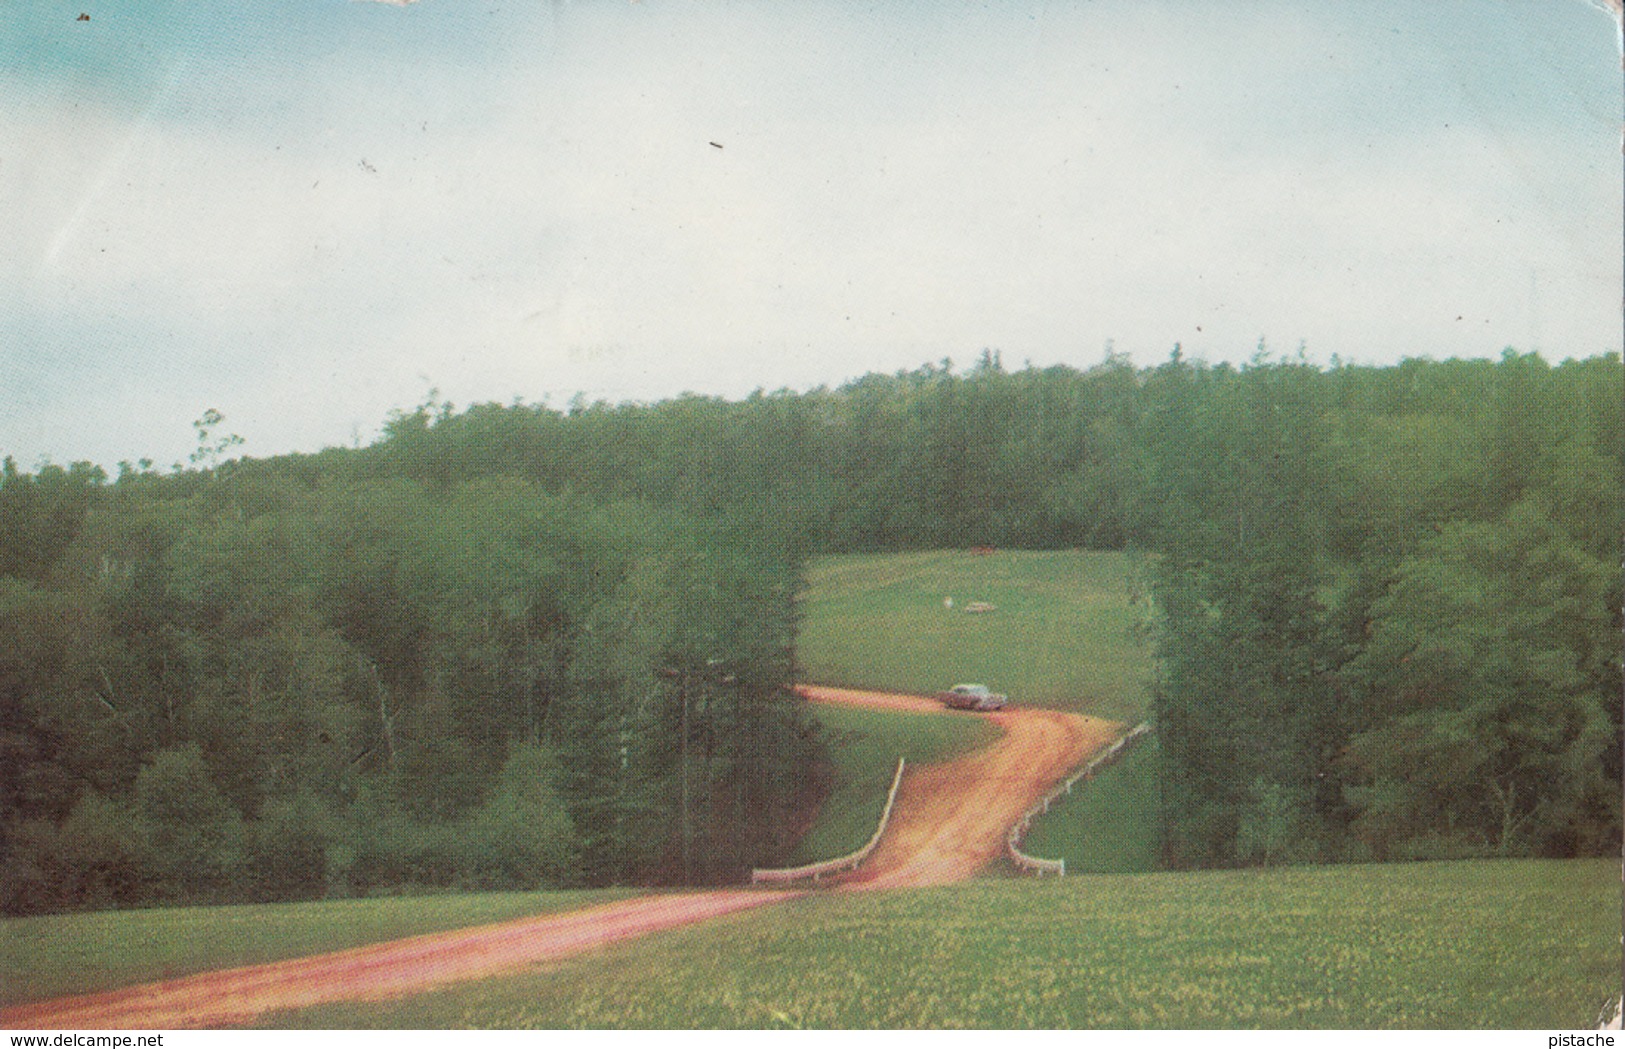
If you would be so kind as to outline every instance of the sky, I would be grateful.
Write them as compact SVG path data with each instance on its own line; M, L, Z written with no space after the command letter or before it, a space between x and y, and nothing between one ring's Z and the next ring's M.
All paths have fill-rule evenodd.
M1498 356L1508 345L1559 360L1621 350L1621 77L1615 25L1585 0L1003 0L996 2L557 0L286 0L267 6L184 0L8 0L0 17L0 451L28 470L44 462L184 461L197 444L191 421L216 408L252 457L372 441L391 412L435 400L548 404L806 388L998 350L1006 367L1097 364L1111 348L1149 366L1179 345L1188 357L1245 362L1259 346L1321 362Z

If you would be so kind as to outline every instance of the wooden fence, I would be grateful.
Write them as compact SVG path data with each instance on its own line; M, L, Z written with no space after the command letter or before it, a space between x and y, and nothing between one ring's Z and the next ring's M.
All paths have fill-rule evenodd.
M900 757L877 829L866 844L854 852L836 859L791 868L775 869L752 869L751 884L794 881L809 878L815 882L824 875L855 868L865 860L878 844L887 826L905 767L905 760Z
M1080 770L1046 795L1025 813L1011 829L1007 838L1007 851L1018 869L1029 870L1041 875L1048 873L1065 876L1065 859L1050 860L1031 856L1019 849L1036 815L1048 812L1051 803L1063 795L1071 793L1075 784L1089 778L1097 771L1115 762L1136 741L1151 731L1149 723L1141 723L1082 766Z

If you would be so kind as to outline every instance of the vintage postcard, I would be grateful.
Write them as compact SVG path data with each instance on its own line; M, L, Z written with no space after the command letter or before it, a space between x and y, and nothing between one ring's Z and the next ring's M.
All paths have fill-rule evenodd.
M299 0L261 6L154 0L9 0L0 9L0 1021L17 1044L145 1044L182 1029L1101 1031L1450 1029L1547 1032L1548 1046L1612 1044L1621 1002L1621 537L1625 532L1620 9L1603 0L1117 0L689 2L674 0ZM109 1029L143 1042L73 1041Z

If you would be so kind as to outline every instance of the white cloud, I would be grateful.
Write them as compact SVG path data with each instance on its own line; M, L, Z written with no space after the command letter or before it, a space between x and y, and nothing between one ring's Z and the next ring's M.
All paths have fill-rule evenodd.
M18 218L0 265L0 323L16 344L92 374L100 433L21 418L0 428L0 445L114 460L186 437L185 423L208 405L226 410L257 454L348 439L437 384L453 400L590 396L654 398L688 388L739 395L756 386L805 385L1000 347L1008 360L1092 362L1108 338L1150 362L1181 340L1189 352L1244 358L1261 334L1282 350L1304 338L1317 357L1482 354L1532 339L1559 355L1617 348L1618 165L1612 133L1496 118L1465 120L1455 80L1415 83L1417 62L1390 56L1376 85L1358 79L1383 48L1341 25L1247 13L1191 27L1166 7L1093 5L1024 22L1004 9L931 21L837 9L790 17L755 9L703 13L639 4L567 12L559 34L516 41L511 58L476 68L335 56L291 89L273 60L240 66L221 94L256 101L253 121L209 112L191 81L134 125L72 100L0 112L0 141L28 143L26 162L0 161L0 196ZM0 354L0 366L33 386L12 396L32 414L66 404L69 386ZM1387 124L1363 125L1373 104L1342 92L1429 92ZM81 342L88 330L107 351L88 365Z

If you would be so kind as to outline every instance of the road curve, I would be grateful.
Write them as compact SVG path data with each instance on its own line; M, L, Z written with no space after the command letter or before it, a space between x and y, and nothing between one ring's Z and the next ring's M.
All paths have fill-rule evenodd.
M646 896L581 910L425 935L308 957L199 974L107 992L56 999L0 1009L0 1029L165 1029L218 1027L250 1023L265 1012L334 1002L387 999L458 981L482 978L573 955L606 944L802 896L802 891L727 889L696 893ZM967 879L1000 854L1008 828L1055 782L1118 734L1119 725L1092 717L1033 709L1014 709L988 714L959 714L988 718L1005 733L990 747L945 764L907 770L885 836L867 864L841 883L843 890L864 891L943 884ZM943 714L942 705L922 697L803 685L799 691L811 701L917 713Z
M1088 716L1031 708L1012 708L994 713L950 715L984 717L1005 733L995 744L945 764L907 770L886 832L871 859L840 884L850 890L873 890L946 884L968 879L1003 853L1007 832L1051 786L1122 732L1120 724ZM804 685L799 691L814 702L943 715L941 703L922 697Z

